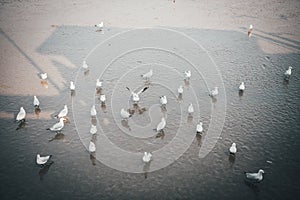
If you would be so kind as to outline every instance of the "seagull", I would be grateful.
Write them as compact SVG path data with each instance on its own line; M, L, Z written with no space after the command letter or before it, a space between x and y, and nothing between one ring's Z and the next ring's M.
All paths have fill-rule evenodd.
M94 117L97 115L97 112L95 108L95 105L93 105L90 112L91 116Z
M18 114L17 113L16 121L25 121L26 113L23 107L20 107L20 110Z
M191 103L188 108L188 112L190 115L193 114L194 110L192 103Z
M47 78L47 73L40 73L40 77L42 80L46 80Z
M202 133L203 131L202 122L200 122L197 124L196 131L198 133Z
M166 125L166 121L164 117L163 118L162 116L161 121L157 126L156 131L158 132L162 131L163 133L163 129L164 129Z
M178 94L181 95L182 95L183 91L183 86L181 84L178 89Z
M105 104L106 98L105 94L101 94L100 96L100 100L102 104Z
M136 93L132 91L127 87L126 86L127 90L129 90L131 93L133 102L136 103L138 103L140 99L139 94L140 94L146 91L149 87L145 87L138 92Z
M250 25L248 31L248 37L251 37L253 28L253 25Z
M53 155L44 156L40 156L40 154L37 154L36 161L37 164L39 165L43 165L47 163L48 161L52 156Z
M191 77L191 71L190 70L183 72L185 73L185 77L186 79L190 79Z
M46 130L51 130L49 131L57 132L61 131L64 126L64 118L60 118L60 121L52 126L51 128L47 128Z
M94 142L90 141L89 146L89 150L91 153L96 151L96 146Z
M64 105L64 108L60 111L58 115L55 116L58 118L62 118L66 117L68 113L68 109L67 105Z
M244 173L246 174L246 178L253 181L259 182L263 180L263 176L264 170L261 169L257 172L259 173Z
M153 73L153 71L151 68L150 71L140 76L143 78L147 80L148 80L152 77Z
M236 143L232 143L231 147L229 149L230 154L234 154L233 155L237 152Z
M123 119L127 119L132 116L130 113L123 108L122 108L120 112L121 116Z
M161 105L165 107L167 103L167 97L165 96L160 96L160 101Z
M75 90L75 85L73 81L70 81L70 90L73 91Z
M290 65L288 69L289 70L286 70L284 74L286 77L287 78L289 78L291 75L292 71L292 67Z
M97 127L95 125L91 125L90 132L93 136L95 134L97 133Z
M82 66L82 68L87 69L88 69L88 66L85 60L84 59Z
M101 81L98 79L97 78L96 84L96 88L101 88L102 86L102 81Z
M34 107L37 107L38 108L40 103L37 97L35 95L34 98L33 103Z
M101 23L94 25L94 26L98 28L98 31L102 31L102 30L104 26L104 22L102 21Z
M152 155L149 151L149 153L145 152L144 153L143 159L142 157L143 162L148 163L151 161Z
M240 92L241 91L244 91L245 90L245 86L244 82L242 82L239 87Z
M209 96L214 97L218 95L218 87L215 87L214 89L210 91Z

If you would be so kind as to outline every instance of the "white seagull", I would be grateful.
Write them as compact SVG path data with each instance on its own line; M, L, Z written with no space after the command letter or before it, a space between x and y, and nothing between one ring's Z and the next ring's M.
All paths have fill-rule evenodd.
M105 104L106 98L105 94L101 94L100 96L100 100L102 104Z
M194 110L192 103L191 103L188 108L188 112L190 115L193 114Z
M245 90L245 86L244 82L242 82L239 87L240 92L241 91L244 91Z
M39 107L40 103L37 97L35 95L34 98L33 103L34 107Z
M67 105L64 105L64 108L60 111L58 115L55 116L58 118L62 118L66 117L68 113L68 109Z
M73 91L75 90L75 85L73 81L70 81L70 90Z
M143 159L142 157L143 162L147 163L151 161L152 155L149 151L149 154L148 152L144 152L144 154Z
M147 80L148 80L152 77L153 73L153 71L151 68L150 71L140 76L143 78Z
M253 25L250 25L248 31L248 37L251 37L253 28Z
M98 28L98 31L102 31L104 26L104 22L103 21L98 24L94 25L94 26Z
M40 154L37 154L36 161L37 164L39 165L43 165L47 163L48 161L52 156L53 155L44 156L40 156Z
M236 143L232 143L231 147L229 149L230 154L235 154L237 152Z
M259 182L263 180L263 176L264 170L261 169L257 172L259 173L244 173L246 174L246 178L253 181Z
M93 136L95 134L97 133L97 127L95 125L91 125L90 132Z
M218 87L215 87L214 89L210 91L209 96L214 97L218 95Z
M89 150L91 153L96 151L96 146L94 142L90 141L89 146Z
M178 89L178 94L180 94L178 95L183 94L183 86L181 84Z
M42 80L46 80L47 78L47 73L40 73L40 77Z
M88 66L85 60L84 59L82 66L82 68L87 69L88 69Z
M60 121L52 126L51 128L47 128L46 130L51 130L49 131L57 132L61 131L64 126L64 118L60 118Z
M102 86L102 81L101 81L98 79L97 78L96 84L96 88L101 88Z
M288 69L288 70L285 71L284 75L287 77L291 76L292 71L292 67L290 65Z
M161 121L157 126L156 131L159 132L164 130L162 129L164 129L166 125L166 121L164 117L163 118L162 116Z
M199 122L196 127L196 132L198 133L202 133L203 131L203 129L202 122Z
M25 121L26 113L26 112L23 107L20 107L20 110L16 117L16 121Z
M132 91L127 87L126 86L127 90L129 90L131 93L133 102L136 103L138 103L140 99L139 94L140 94L146 91L149 87L145 87L138 92L136 93Z
M94 117L97 115L97 112L95 108L95 105L93 105L90 112L91 116Z
M120 112L120 114L123 119L127 119L132 116L130 113L123 108L122 108Z
M185 77L186 79L190 79L191 77L191 71L190 70L183 72L185 73Z
M167 102L167 97L165 96L160 96L160 102L162 106L166 106Z

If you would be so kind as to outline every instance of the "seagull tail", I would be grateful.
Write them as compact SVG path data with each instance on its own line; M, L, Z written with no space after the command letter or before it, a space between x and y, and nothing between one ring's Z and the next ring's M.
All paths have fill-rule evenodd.
M45 129L48 130L50 130L50 128Z

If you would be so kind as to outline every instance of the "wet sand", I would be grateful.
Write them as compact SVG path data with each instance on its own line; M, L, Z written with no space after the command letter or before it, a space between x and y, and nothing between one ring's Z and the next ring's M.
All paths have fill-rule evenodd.
M1 72L0 83L1 107L0 111L1 135L1 157L6 165L1 166L1 199L57 199L61 198L118 199L153 199L158 198L169 199L180 198L195 199L200 196L204 199L216 199L225 198L274 199L295 198L300 181L294 179L294 175L299 169L300 159L292 152L299 152L299 92L300 8L299 1L226 1L175 1L111 1L84 2L78 1L56 1L46 2L29 0L27 1L1 1L0 6L0 66ZM91 121L86 111L94 101L90 85L95 83L85 78L97 76L103 68L96 65L103 50L99 49L92 54L90 60L97 73L84 76L78 69L87 55L96 45L109 37L122 31L142 27L162 27L183 32L201 44L209 53L220 70L224 83L227 99L225 125L221 136L215 148L205 159L198 159L198 151L205 138L197 137L192 143L188 151L173 164L163 169L148 174L145 180L144 175L119 172L104 165L88 154L79 139L87 133L76 132L82 128L89 128ZM153 145L158 148L168 143L175 135L169 134L162 140L149 140L144 143L127 135L119 136L119 127L111 127L115 118L98 107L101 115L98 121L109 134L109 138L124 149L140 151ZM108 92L124 71L118 73L118 65L134 67L139 56L162 61L164 56L153 58L146 51L137 56L121 60L106 74L107 86L105 90L108 100L112 94ZM64 101L69 105L71 123L66 125L63 136L55 137L44 130L55 122L53 115L63 107ZM243 171L254 170L261 167L269 171L264 182L258 186L248 185L243 182ZM203 98L206 94L204 83L196 85L194 79L190 82L200 94L202 106L200 112L202 118L207 125L210 120L210 102ZM41 172L34 164L34 155L40 151L54 154L54 163ZM28 113L28 125L16 132L16 125L13 118L22 104L26 106ZM149 111L158 109L149 104L157 99L159 89L146 91L147 98L141 102ZM148 124L148 112L133 117L130 126L134 130L135 126ZM78 92L72 100L69 90L69 81L74 79L79 74L78 91L82 91L83 99ZM227 149L233 140L238 143L239 153L235 161L228 158ZM41 113L38 117L30 107L33 95L37 95L42 102ZM283 82L282 74L290 64L294 67L293 76L288 84ZM236 90L238 83L245 79L247 90L244 96L239 96ZM48 73L48 88L44 88L37 74L43 71ZM169 113L178 112L176 97L171 96ZM95 31L94 23L105 22L104 34ZM80 116L88 121L76 129L73 121ZM167 129L167 134L177 128L174 115L174 120ZM247 38L247 30L250 24L254 25L252 37ZM111 43L113 52L120 50L115 46L127 43L120 41L116 44ZM176 69L181 70L179 61L171 65ZM121 79L122 87L133 82ZM120 106L124 99L115 98L115 103ZM71 109L72 101L76 102L75 115ZM220 98L214 105L218 109L222 102ZM90 138L82 138L85 147ZM168 77L167 71L163 71L162 77ZM120 94L126 96L126 90L120 90ZM208 109L207 113L203 114L203 107ZM184 123L190 123L184 115ZM193 132L194 125L187 130ZM198 66L201 71L206 66ZM112 109L108 103L107 111ZM155 120L161 116L153 115ZM197 122L195 117L192 125ZM179 42L174 39L171 43Z

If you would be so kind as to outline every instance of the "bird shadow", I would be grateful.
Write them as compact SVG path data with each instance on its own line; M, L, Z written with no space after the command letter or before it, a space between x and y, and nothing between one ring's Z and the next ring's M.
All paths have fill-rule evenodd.
M41 111L40 107L36 107L34 111L37 116L39 116L39 115Z
M193 122L193 115L189 114L187 118L187 123L190 124Z
M52 138L47 141L50 142L51 142L55 140L62 140L66 137L65 136L63 133L59 132L60 133L56 133L56 135Z
M126 128L130 131L131 131L131 129L128 123L128 120L126 119L125 119L121 120L121 122L122 126Z
M144 178L147 179L149 170L150 170L150 166L152 161L151 159L150 161L144 164L143 169L144 174Z
M91 119L91 124L95 126L97 125L97 118L94 116L92 116Z
M159 138L164 139L165 134L163 130L159 131L156 135L155 138Z
M202 144L202 133L196 133L196 138L199 148Z
M71 97L74 97L76 94L75 90L71 90Z
M178 101L181 102L183 101L183 95L181 94L179 94L177 98Z
M239 90L238 94L240 98L241 97L242 97L244 93L244 91L243 90Z
M254 193L256 195L258 195L260 191L259 187L258 187L257 183L252 182L248 180L244 180L245 185L249 187Z
M21 120L23 121L20 121L16 129L17 130L25 128L27 124L25 121L26 120Z
M85 70L84 71L84 76L88 76L90 71L89 69Z
M40 169L38 173L41 181L45 178L44 177L48 172L51 166L54 162L55 161L51 161L49 162Z
M97 153L93 152L91 153L90 154L90 158L92 165L94 165L95 167L96 163L96 154Z
M189 88L190 82L190 80L188 79L184 79L185 86L188 88Z
M229 159L229 163L234 164L236 157L234 154L229 154L228 161Z

